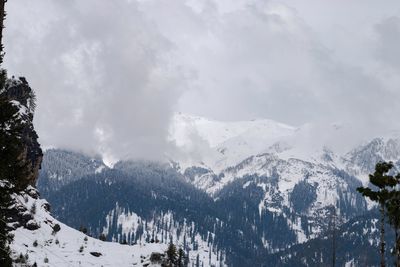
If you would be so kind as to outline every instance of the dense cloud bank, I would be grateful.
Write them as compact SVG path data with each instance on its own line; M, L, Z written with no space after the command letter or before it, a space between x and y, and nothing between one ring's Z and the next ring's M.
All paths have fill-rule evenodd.
M298 126L308 122L317 125L313 134L325 132L325 124L337 123L347 129L339 135L349 140L367 138L399 127L400 101L399 79L400 59L400 5L394 1L388 1L378 7L371 1L355 1L350 5L341 1L330 1L323 6L305 1L222 1L212 0L192 1L178 0L162 1L150 0L132 1L85 0L79 1L15 0L9 2L6 36L6 63L11 73L26 76L38 93L38 110L35 124L44 145L70 148L105 154L112 158L140 157L159 158L171 148L166 140L170 118L175 111L188 112L224 120L250 119L264 117Z

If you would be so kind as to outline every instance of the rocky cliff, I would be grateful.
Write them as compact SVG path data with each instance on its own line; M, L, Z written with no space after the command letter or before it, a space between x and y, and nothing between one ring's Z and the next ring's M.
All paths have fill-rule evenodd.
M38 142L38 136L33 126L33 119L35 107L35 95L25 78L21 77L18 79L12 78L7 80L5 88L0 94L10 100L13 104L17 106L19 110L18 116L22 119L23 125L23 142L25 146L23 153L20 156L24 163L28 166L29 170L28 174L25 179L26 180L20 182L24 187L35 186L38 177L38 173L42 162L43 154L39 143Z

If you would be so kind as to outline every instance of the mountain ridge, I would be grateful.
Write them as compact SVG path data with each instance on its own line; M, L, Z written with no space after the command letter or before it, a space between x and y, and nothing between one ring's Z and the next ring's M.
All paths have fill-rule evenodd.
M281 140L272 144L260 144L260 152L252 155L238 153L237 160L220 164L212 164L213 160L223 160L227 155L218 144L212 148L208 146L205 154L211 164L199 160L191 165L186 161L153 162L149 161L118 161L112 168L104 167L99 171L99 164L90 157L78 154L74 155L83 162L73 159L68 151L49 150L45 154L40 180L50 189L45 197L54 205L56 215L78 229L80 223L67 218L77 214L83 219L86 215L80 210L83 206L91 211L90 202L104 203L96 208L96 219L84 219L96 235L107 232L114 241L126 240L135 243L138 235L147 240L155 238L165 241L165 217L173 218L171 233L173 239L180 240L187 229L186 236L198 233L201 238L196 242L206 250L223 255L228 266L265 266L261 258L293 251L296 247L307 246L319 241L329 229L331 213L335 211L338 225L345 225L354 218L373 212L374 207L357 192L356 188L364 184L369 170L379 160L396 159L400 140L395 138L386 137L373 139L339 155L325 145L303 157L289 156L296 148L286 144ZM53 175L57 168L68 170L75 177ZM47 154L58 153L64 165L59 166ZM349 262L363 262L356 254L344 258ZM194 251L199 247L191 240L189 247ZM222 143L226 145L228 139L237 139L231 134ZM193 228L183 226L192 221ZM81 166L85 162L94 166ZM247 132L236 130L241 135ZM180 198L180 203L172 201ZM203 123L210 123L199 118Z

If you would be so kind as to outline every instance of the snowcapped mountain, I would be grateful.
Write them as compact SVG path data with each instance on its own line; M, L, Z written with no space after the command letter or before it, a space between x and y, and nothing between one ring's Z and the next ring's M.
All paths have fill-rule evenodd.
M248 157L267 153L276 155L281 159L287 160L293 158L311 162L328 164L343 167L342 152L336 145L335 141L340 140L343 129L336 124L332 124L324 127L318 125L306 124L296 127L265 119L259 119L248 121L235 121L227 122L212 120L187 114L177 113L172 120L169 133L169 140L177 146L177 150L169 154L170 161L178 162L183 172L187 167L196 166L206 168L218 173L229 167L235 166Z
M219 122L193 116L179 114L175 116L171 132L171 140L185 140L176 144L185 151L189 151L188 155L196 155L199 160L188 167L187 159L177 164L183 166L180 170L189 182L216 199L225 194L234 194L228 189L233 187L245 191L253 185L263 197L259 198L253 196L253 200L258 199L258 208L261 219L271 213L275 217L281 216L282 220L293 233L295 238L286 239L286 244L300 244L317 237L328 229L327 220L331 215L333 206L340 220L340 224L345 223L352 218L363 214L374 207L356 192L356 187L368 184L368 174L373 172L376 163L380 161L393 161L399 170L400 164L400 139L398 134L391 134L360 144L354 144L353 148L344 153L335 147L332 139L340 135L341 127L333 125L327 129L323 138L317 136L313 125L294 127L267 120L256 120L248 122ZM263 245L272 252L282 250L266 230L262 235ZM194 144L200 139L203 145L199 151Z
M213 174L211 170L194 167L186 169L183 174L167 164L147 162L119 162L112 168L78 178L57 190L47 192L46 197L54 207L54 212L60 220L78 229L84 223L93 235L107 234L109 241L126 241L130 244L155 240L166 243L170 238L185 244L189 255L199 255L204 259L206 251L212 252L211 261L226 258L228 265L237 266L262 266L262 261L258 262L257 255L261 253L271 253L284 250L293 245L304 242L324 232L328 226L330 209L335 205L343 222L367 209L365 201L354 189L362 184L355 178L333 168L295 159L283 160L272 154L263 154L250 157L240 163L221 172L220 176ZM203 189L195 184L200 181L207 181L208 186ZM51 156L44 159L51 160Z
M169 155L170 163L138 161L120 161L111 168L106 167L101 160L62 150L48 150L45 155L38 186L53 206L56 218L76 228L86 225L94 236L105 235L109 241L128 243L132 245L156 242L166 245L171 239L182 245L192 261L204 262L205 266L217 265L240 266L267 266L264 260L268 258L276 263L283 259L281 266L288 266L305 261L300 257L292 257L292 252L307 257L307 253L303 254L304 246L315 246L327 238L333 213L337 218L337 224L342 226L345 233L344 242L356 242L350 232L352 220L373 212L374 208L355 189L367 182L367 174L373 170L375 163L381 160L392 160L399 166L400 150L400 138L393 137L377 138L354 147L347 152L341 152L324 138L312 138L314 131L313 125L294 127L268 120L260 120L236 122L222 122L178 113L173 119L169 138L177 147ZM329 261L329 251L321 250L318 258L313 258L311 265ZM342 262L365 262L358 256L345 254ZM359 243L367 249L373 250L374 244ZM335 133L341 130L333 124L329 129Z
M348 172L358 177L362 180L364 184L368 182L367 178L369 173L373 173L375 164L380 161L392 161L397 169L400 170L400 138L397 134L390 137L386 137L376 138L367 143L361 145L355 148L349 152L344 156L345 167Z
M192 143L190 134L195 132L210 145L210 147L215 148L228 141L240 137L247 141L247 145L251 145L256 141L263 139L270 142L274 142L280 138L294 134L297 130L297 128L273 121L264 119L258 120L231 122L224 122L208 119L201 117L179 113L174 116L171 128L171 139L175 140L178 146L184 146ZM257 149L254 146L253 149Z
M376 245L375 217L366 217L374 213L374 208L355 189L366 182L367 175L378 161L390 160L400 167L400 138L396 136L379 137L343 152L333 145L333 139L341 135L343 127L331 125L322 129L310 124L294 127L266 119L234 122L224 122L176 113L171 124L169 140L173 145L165 162L136 161L120 161L108 168L101 158L59 149L48 149L43 157L31 122L33 113L28 110L31 106L26 98L33 98L30 93L19 99L24 91L32 92L23 80L12 84L9 96L27 125L26 160L32 168L24 184L26 190L13 195L14 200L10 220L15 238L11 245L14 259L31 264L35 262L41 266L99 266L107 264L122 266L147 266L161 264L168 244L175 243L187 256L187 263L193 266L267 266L271 262L278 266L326 264L328 258L326 250L320 250L310 258L306 248L315 247L328 241L332 217L336 217L344 243L355 244L372 251ZM349 254L343 250L342 260L343 264L367 262L364 254ZM36 181L39 190L52 205L54 217L49 213L49 206L32 187ZM360 234L352 235L356 231L371 234L371 242L362 242ZM85 228L89 237L75 229ZM41 164L42 168L38 179L37 172ZM104 242L92 237L110 241Z
M287 125L270 120L259 120L232 122L223 122L180 113L174 116L171 123L169 140L175 143L181 153L183 153L188 162L180 161L183 166L190 166L200 164L208 166L215 170L221 170L228 166L239 162L249 156L265 152L271 149L278 149L279 141L287 139L296 134L299 129ZM171 155L173 160L177 160L175 155ZM280 148L284 149L281 144Z
M291 126L270 120L263 119L247 121L223 122L186 114L179 113L174 116L171 125L169 138L179 149L179 153L170 156L171 161L175 161L183 174L186 170L193 183L200 188L212 193L232 181L232 175L226 175L228 169L235 168L249 158L259 155L269 155L278 159L288 161L295 159L318 165L323 165L329 168L344 170L364 183L368 181L368 174L372 172L376 163L380 161L391 161L400 166L400 135L396 133L389 134L383 137L378 137L362 143L352 145L352 148L344 152L336 147L333 139L340 139L340 132L343 128L334 123L323 130L324 137L319 137L321 130L317 125L308 124L298 127ZM201 168L201 175L194 176L192 167ZM256 166L247 166L247 168L260 168ZM246 173L247 169L241 172Z

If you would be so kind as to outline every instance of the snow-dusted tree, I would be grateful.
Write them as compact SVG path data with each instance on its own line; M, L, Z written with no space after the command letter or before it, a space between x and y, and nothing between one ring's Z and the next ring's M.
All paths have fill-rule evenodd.
M394 166L392 162L380 162L376 164L374 173L369 175L369 182L378 190L374 191L370 188L366 187L360 187L356 189L364 196L367 197L373 201L378 203L380 207L381 218L380 223L380 243L381 263L381 267L385 267L385 239L384 241L385 230L384 226L385 224L386 210L386 206L393 194L393 189L398 183L398 179L394 176L389 174L390 171Z

